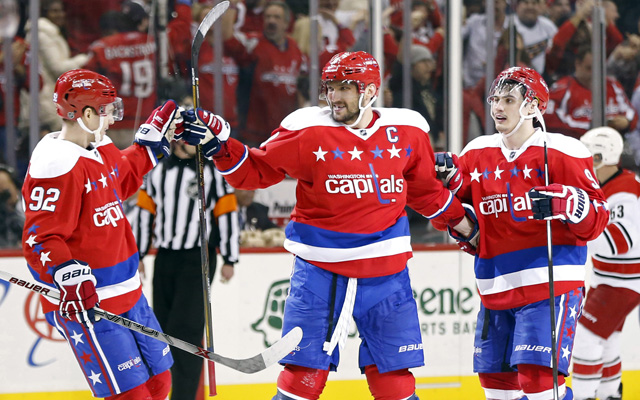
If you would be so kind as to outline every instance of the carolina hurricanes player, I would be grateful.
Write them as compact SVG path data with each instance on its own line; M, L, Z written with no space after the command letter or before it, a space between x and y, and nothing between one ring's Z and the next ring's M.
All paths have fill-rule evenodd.
M586 242L595 239L603 230L609 217L602 191L592 173L591 153L577 140L560 134L548 133L533 123L544 125L543 116L549 97L548 88L540 75L531 68L513 67L500 73L493 83L488 99L498 133L477 138L467 145L459 158L443 153L436 155L436 165L443 171L450 162L449 177L463 174L464 180L456 195L462 202L472 204L477 216L480 232L479 243L460 243L475 256L475 273L482 304L478 315L475 341L474 370L478 375L487 399L510 400L514 399L545 400L554 399L554 380L552 368L546 220L551 218L557 343L559 397L568 400L572 399L572 391L563 384L568 371L576 325L580 312L584 288L584 266L587 260ZM545 142L548 149L548 169L550 185L545 186Z
M103 320L96 322L92 308L99 304L104 309L158 330L159 325L141 290L136 243L122 208L122 201L135 193L141 184L143 176L157 164L157 156L169 155L167 137L178 108L173 100L157 108L136 133L135 143L125 150L118 150L105 132L114 121L122 118L122 104L113 85L106 77L88 70L71 70L60 76L56 83L54 97L58 114L63 119L62 130L48 134L35 146L22 190L26 218L23 236L23 251L30 271L39 283L60 291L61 301L57 303L41 296L42 305L47 321L59 331L68 342L94 396L120 400L149 399L165 399L170 389L171 378L169 370L173 360L166 344Z
M437 180L434 169L434 156L428 137L429 125L418 113L409 110L376 108L371 107L378 94L381 78L378 64L372 56L362 51L353 53L345 52L335 55L322 71L322 94L330 106L303 108L287 116L260 149L247 147L238 141L228 137L228 127L220 118L200 109L189 111L185 116L185 134L189 140L207 135L216 134L214 139L204 143L205 154L213 157L217 167L233 187L247 189L263 188L280 182L288 175L297 180L296 204L286 231L285 248L296 256L290 291L285 307L283 334L297 326L303 327L304 336L297 349L281 361L285 366L279 377L275 400L318 399L325 385L329 371L336 369L352 315L362 338L359 363L375 399L415 399L415 380L409 369L424 364L422 341L416 306L412 293L406 262L412 256L407 218L404 209L407 204L430 219L438 220L470 235L473 227L459 201Z
M590 288L587 294L582 316L579 320L574 350L573 387L576 400L594 400L598 397L603 400L618 400L622 399L621 374L621 353L620 334L626 317L640 302L640 245L640 231L637 222L640 217L640 181L633 172L617 167L624 147L622 136L611 127L600 127L588 131L580 139L593 154L595 174L607 199L610 211L610 221L602 234L588 245L593 258L593 269L590 280Z

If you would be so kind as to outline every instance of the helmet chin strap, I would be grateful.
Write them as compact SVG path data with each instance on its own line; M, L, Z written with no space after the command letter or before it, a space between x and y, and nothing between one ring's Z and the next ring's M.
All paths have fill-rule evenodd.
M77 121L81 128L87 132L93 134L94 136L94 141L95 143L99 143L101 138L100 137L101 132L104 126L104 124L106 117L101 115L100 118L100 124L98 128L97 129L93 131L88 128L83 121L81 117L77 119Z
M542 115L536 106L534 113L529 115L524 115L523 112L524 107L529 103L523 101L519 109L520 120L519 121L512 131L506 134L503 134L503 138L508 138L512 136L521 126L524 121L528 119L538 118L542 125L544 131L546 132L546 127Z
M358 117L355 122L351 125L350 124L350 128L355 129L358 124L362 118L364 113L363 111L374 103L377 98L378 97L374 95L368 103L364 106L363 107L362 102L364 98L364 93L360 94L358 105L359 107L359 113Z

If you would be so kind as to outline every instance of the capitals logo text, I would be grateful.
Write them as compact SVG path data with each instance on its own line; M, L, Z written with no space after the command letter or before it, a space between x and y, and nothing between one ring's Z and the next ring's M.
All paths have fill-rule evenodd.
M117 201L113 201L101 207L95 209L95 213L93 215L93 220L94 224L98 227L109 225L116 227L119 220L123 220L125 218L121 208Z
M363 194L372 193L382 194L397 193L402 193L404 188L404 178L396 178L393 174L388 178L381 178L377 175L371 174L330 174L325 181L325 187L328 193L335 194L344 194L349 195L354 194L356 198L361 199Z
M497 219L500 213L515 211L522 211L531 210L531 201L527 193L523 196L511 196L508 194L502 193L483 197L478 207L479 212L483 215L494 215Z

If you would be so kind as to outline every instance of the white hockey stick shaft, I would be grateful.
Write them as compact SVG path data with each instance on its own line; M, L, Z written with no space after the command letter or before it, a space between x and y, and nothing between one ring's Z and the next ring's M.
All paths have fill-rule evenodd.
M271 346L259 354L250 358L242 359L233 359L222 356L202 348L118 315L109 312L94 306L95 315L111 322L153 338L189 353L210 361L216 362L238 371L249 374L263 370L281 359L294 349L301 340L303 334L301 327L296 327ZM59 301L60 297L58 291L33 282L21 279L7 272L0 270L0 278L10 283L30 290L39 294Z

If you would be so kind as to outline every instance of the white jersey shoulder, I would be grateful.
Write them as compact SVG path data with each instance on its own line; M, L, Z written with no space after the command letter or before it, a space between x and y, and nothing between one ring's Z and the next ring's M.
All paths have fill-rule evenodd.
M546 138L548 148L556 150L575 158L587 158L592 156L586 146L579 140L564 134L545 132L545 136L538 137L538 145L543 146Z
M376 122L381 126L390 126L394 125L399 126L411 126L416 127L426 132L430 132L430 126L424 117L416 111L403 108L374 108L373 110L378 112L380 116L379 120Z
M331 112L328 106L323 108L315 106L298 109L283 119L281 126L286 129L292 131L296 131L315 126L332 126L337 127L342 125L331 118Z
M59 138L60 132L53 132L43 137L36 146L31 157L28 173L30 177L37 179L43 179L59 177L71 171L78 162L81 157L93 159L98 162L102 163L102 157L97 150L91 150L85 149L72 142ZM98 147L112 142L107 136L98 144Z
M334 120L331 115L331 111L329 107L306 107L295 111L290 114L282 121L281 126L288 130L294 131L316 126L339 127L345 127L345 125ZM373 111L377 113L380 117L375 121L374 127L387 126L414 126L428 133L430 128L428 123L421 114L413 110L398 108L373 108Z

